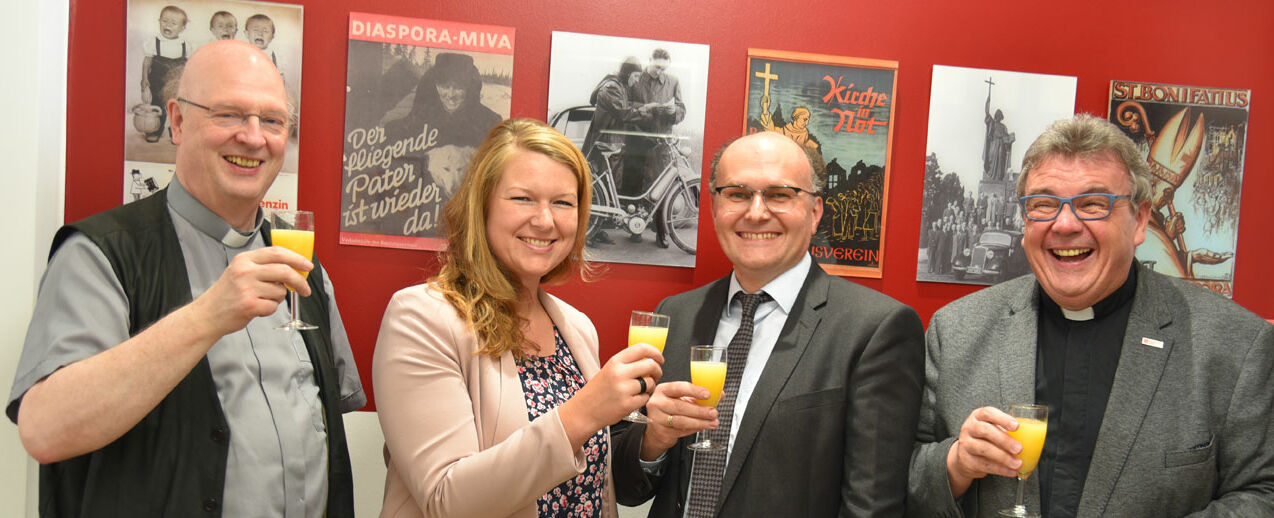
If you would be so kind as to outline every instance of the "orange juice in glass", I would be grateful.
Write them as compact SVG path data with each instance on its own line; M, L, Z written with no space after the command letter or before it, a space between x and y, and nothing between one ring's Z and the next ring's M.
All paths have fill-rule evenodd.
M700 405L715 407L721 398L724 386L727 369L726 347L720 346L703 345L691 347L690 367L691 371L691 382L695 385L708 389L710 393L709 398L695 401ZM721 443L712 441L707 430L699 432L699 440L689 445L690 449L697 451L718 451L726 449L726 445Z
M1023 461L1017 477L1018 482L1016 503L1013 507L999 510L998 515L1015 518L1038 518L1040 514L1028 512L1024 502L1024 490L1027 478L1032 474L1038 463L1047 433L1048 410L1046 406L1036 405L1016 404L1010 406L1009 415L1016 419L1018 427L1015 431L1005 431L1022 445L1022 451L1016 456Z
M667 321L667 317L663 315L650 314L656 317L661 317L665 320L662 326L646 325L630 325L628 337L628 345L630 347L639 343L645 343L653 346L662 352L665 346L668 332Z
M652 346L662 352L665 347L670 319L667 315L641 311L632 311L630 318L630 324L628 338L628 346L631 347L641 342ZM638 410L635 410L623 418L628 422L648 423L649 419Z
M272 245L282 247L297 253L308 259L312 259L313 255L314 232L303 230L271 228L271 239ZM309 272L296 270L304 277L307 277Z
M1027 478L1032 474L1038 463L1044 443L1047 431L1047 422L1042 420L1027 418L1018 418L1018 429L1014 431L1006 431L1009 435L1022 444L1023 449L1017 456L1023 462L1018 472L1022 478Z
M695 400L701 406L715 407L719 401L724 387L726 370L726 363L722 361L692 361L690 365L692 384L709 389L711 396L707 399Z

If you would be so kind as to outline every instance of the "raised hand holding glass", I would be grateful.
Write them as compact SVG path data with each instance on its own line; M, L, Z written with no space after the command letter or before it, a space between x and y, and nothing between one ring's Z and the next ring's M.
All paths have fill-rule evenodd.
M270 215L271 227L271 244L293 251L309 260L313 260L314 226L314 214L309 211L274 210ZM300 320L298 313L299 299L298 294L289 286L288 291L290 314L290 321L278 328L280 330L307 330L318 329L318 327ZM308 277L308 272L298 271L303 277Z
M1017 456L1022 462L1017 478L1018 482L1015 507L1000 510L998 515L1016 518L1038 518L1039 514L1029 513L1024 503L1024 494L1026 479L1032 474L1038 463L1042 450L1047 432L1048 407L1038 405L1012 404L1008 413L1018 421L1018 429L1005 432L1022 445L1022 450Z
M668 316L654 313L633 310L631 314L628 341L628 346L631 347L640 343L644 343L653 346L662 352L665 346L670 320ZM623 418L628 422L649 423L649 418L638 410L635 410Z

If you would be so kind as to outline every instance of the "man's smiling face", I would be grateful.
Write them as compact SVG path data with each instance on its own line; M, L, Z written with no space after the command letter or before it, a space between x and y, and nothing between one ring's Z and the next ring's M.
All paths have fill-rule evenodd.
M1028 259L1043 289L1056 302L1064 308L1075 310L1091 306L1115 291L1126 280L1136 247L1144 240L1149 214L1149 203L1134 208L1128 199L1116 201L1108 218L1097 220L1079 220L1069 204L1062 206L1056 219L1049 221L1026 221L1022 244ZM1131 194L1130 174L1112 152L1094 157L1073 157L1055 156L1046 159L1028 173L1024 191L1025 195L1042 194L1065 197L1086 193Z
M754 197L746 211L730 212L715 195L713 206L714 228L723 251L733 264L736 277L746 290L753 292L796 264L806 255L823 210L822 198L802 193L790 211L779 213L770 211L759 196ZM716 186L743 185L757 191L776 186L796 187L808 191L814 190L811 168L803 150L789 138L773 132L764 132L736 140L721 156L715 181Z
M249 117L246 123L233 127L223 127L213 122L207 110L174 101L168 105L173 117L173 140L177 145L176 171L183 185L203 204L233 225L255 216L255 210L282 166L288 135L265 132L258 117ZM288 113L287 95L281 78L269 58L251 46L235 40L221 40L205 46L191 58L183 75L180 90L182 97L214 109L230 109L249 114Z

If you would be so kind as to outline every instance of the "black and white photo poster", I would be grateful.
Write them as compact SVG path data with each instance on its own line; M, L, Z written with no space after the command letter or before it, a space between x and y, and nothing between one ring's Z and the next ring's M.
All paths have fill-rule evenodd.
M351 12L349 30L346 113L342 184L340 244L441 251L447 245L440 222L443 208L461 182L469 161L491 127L511 115L514 28Z
M1074 114L1076 77L934 65L933 70L925 167L924 189L916 280L991 285L1030 272L1020 243L1023 228L1015 187L1025 151L1050 123Z
M705 108L709 51L708 45L560 32L553 32L547 120L582 149L593 170L594 184L587 248L593 261L694 267L697 248Z
M176 146L172 143L165 103L176 96L178 81L188 58L202 45L221 39L235 39L252 43L269 56L281 74L294 107L299 111L301 90L303 6L267 2L225 0L130 0L128 4L128 22L125 65L123 202L128 203L150 195L166 186L174 173ZM283 167L261 203L266 208L294 209L297 195L299 131L293 131L288 140Z

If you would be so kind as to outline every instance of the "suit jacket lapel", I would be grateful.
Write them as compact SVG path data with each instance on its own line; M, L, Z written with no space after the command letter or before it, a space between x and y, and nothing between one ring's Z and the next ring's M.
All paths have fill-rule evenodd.
M689 349L691 345L699 345L712 344L726 304L730 283L730 276L728 275L716 281L703 292L703 299L696 304L697 310L692 314L684 315L670 314L672 328L679 328L678 322L685 322L687 318L693 327L685 334L671 330L665 352L664 376L660 381L689 381ZM691 472L694 453L687 449L687 445L695 441L696 435L692 434L680 439L674 448L678 448L678 468L681 482L678 489L678 501L685 503L691 478Z
M730 457L725 471L721 492L717 504L719 513L721 505L725 502L758 434L781 390L793 373L794 368L806 350L814 330L821 319L821 311L828 300L829 278L818 264L812 264L810 270L798 296L752 393L735 438L730 448Z
M1078 508L1078 515L1103 515L1113 490L1157 390L1173 346L1172 315L1164 301L1158 284L1161 280L1139 267L1136 292L1123 342L1121 354ZM1143 337L1161 342L1162 348L1143 344Z
M712 344L715 338L716 332L727 303L727 299L730 283L730 277L726 276L713 284L705 293L705 299L693 319L693 329L691 335L692 343L683 345L705 345ZM689 350L687 346L686 350L687 356L685 361L689 361Z
M993 333L1003 333L998 337L993 334L987 341L987 346L997 346L1002 343L1005 351L1000 356L999 374L1000 398L998 406L1007 411L1011 404L1035 403L1035 380L1038 326L1038 289L1032 277L1029 286L1016 292L1010 301L1002 330Z
M600 360L591 348L589 341L584 338L575 322L567 319L561 307L562 302L541 289L538 295L542 305L570 351L584 379L589 381L600 369Z
M999 356L999 401L994 405L1007 412L1012 404L1035 404L1035 380L1038 343L1039 294L1040 290L1032 276L1022 283L1024 288L1015 291L1008 303L1008 311L1003 317L1002 326L988 334L985 346L1005 348ZM1039 508L1039 477L1029 477L1027 481L1025 496L1028 507ZM971 384L980 380L970 380Z

